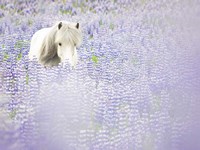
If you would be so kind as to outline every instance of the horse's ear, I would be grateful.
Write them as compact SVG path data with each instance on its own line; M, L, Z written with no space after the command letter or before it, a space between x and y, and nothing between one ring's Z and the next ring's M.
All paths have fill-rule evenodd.
M77 29L79 29L79 23L77 23L76 26Z
M61 21L58 25L58 29L60 29L62 27L62 23Z

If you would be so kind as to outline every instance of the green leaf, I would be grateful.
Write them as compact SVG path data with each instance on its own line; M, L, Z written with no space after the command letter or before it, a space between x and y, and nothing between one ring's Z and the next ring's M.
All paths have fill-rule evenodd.
M76 8L78 7L78 2L76 1L74 2L72 2L73 7Z
M30 41L26 40L18 40L15 44L14 48L19 48L20 49L26 44L30 43Z
M32 20L28 20L28 24L30 27L33 23L33 21Z
M6 53L4 53L4 56L3 61L6 61L9 57L10 56Z
M17 48L22 48L23 44L23 41L18 41L16 42L14 47Z
M110 29L113 30L114 28L114 24L112 22L110 25Z
M5 9L5 6L4 5L0 5L0 9Z
M9 113L9 117L12 119L14 119L15 115L16 117L17 111L15 108L14 110L13 110Z
M102 24L103 26L103 23L101 19L99 22L100 27Z
M62 0L63 4L67 3L66 2L66 0Z
M148 1L145 0L141 0L141 4L144 4Z
M90 50L93 52L94 49L93 48L92 46Z
M22 53L19 53L17 57L17 61L21 60L22 56Z
M29 75L27 73L26 78L26 84L30 83L29 82Z
M98 57L94 55L92 57L92 61L97 64L98 62Z
M89 39L93 39L93 34L89 36Z
M62 9L60 10L61 14L70 14L71 16L72 12L71 10L64 10Z

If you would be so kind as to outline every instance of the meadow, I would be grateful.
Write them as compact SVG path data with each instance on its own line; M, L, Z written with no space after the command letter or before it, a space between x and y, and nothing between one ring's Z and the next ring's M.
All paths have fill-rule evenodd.
M43 0L0 0L0 140L0 150L196 150L200 149L200 73L200 28L200 2L196 0L165 0L161 1L157 0L69 0ZM31 36L40 29L51 26L58 20L79 22L83 32L83 43L78 49L79 60L75 69L68 64L50 68L45 68L36 61L30 61L27 56L29 51Z

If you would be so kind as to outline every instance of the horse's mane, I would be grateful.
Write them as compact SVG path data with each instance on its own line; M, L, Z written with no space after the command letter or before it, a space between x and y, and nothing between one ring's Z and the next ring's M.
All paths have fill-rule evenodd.
M40 63L41 63L46 66L53 66L58 64L59 62L60 64L60 59L57 54L57 47L55 41L55 36L57 31L55 26L53 26L51 30L49 32L44 39L41 49L39 59Z
M41 49L41 52L39 58L40 63L41 63L46 66L54 66L58 65L61 61L61 60L57 53L57 41L62 38L65 38L65 40L70 42L70 44L73 44L77 46L80 46L82 40L81 37L81 32L73 27L69 25L66 25L62 26L62 31L63 31L61 35L56 40L56 34L58 30L58 24L57 24L52 27L51 28L49 32L44 39Z

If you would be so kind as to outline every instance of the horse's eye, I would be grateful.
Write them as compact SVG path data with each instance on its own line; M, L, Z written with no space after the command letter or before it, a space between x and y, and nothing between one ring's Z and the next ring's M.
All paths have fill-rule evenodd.
M59 42L59 46L62 46L61 42L60 44Z

